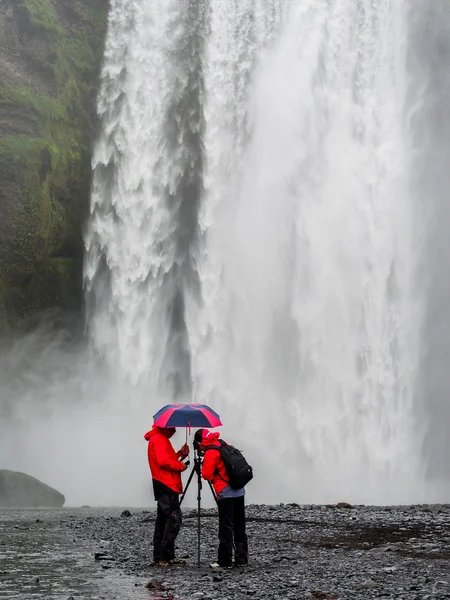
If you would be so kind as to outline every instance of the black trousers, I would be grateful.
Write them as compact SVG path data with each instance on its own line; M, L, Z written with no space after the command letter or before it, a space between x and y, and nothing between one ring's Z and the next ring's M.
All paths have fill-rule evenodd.
M154 532L153 543L154 561L168 561L175 558L175 541L182 525L182 515L179 500L179 496L177 493L168 491L161 495L157 501L157 515Z
M235 545L235 563L238 565L246 565L248 562L248 544L246 532L245 513L245 498L243 496L238 498L226 498L218 500L219 522L219 537L218 560L219 565L224 567L233 565L233 540Z

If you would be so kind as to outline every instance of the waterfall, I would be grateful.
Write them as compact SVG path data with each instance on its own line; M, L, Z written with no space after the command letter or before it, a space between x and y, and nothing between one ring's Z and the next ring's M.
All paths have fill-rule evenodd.
M201 66L203 2L134 2L112 1L99 103L102 132L95 149L91 223L87 237L86 273L88 308L93 314L91 333L96 348L102 355L106 353L111 367L137 381L161 382L171 385L175 394L189 392L190 367L184 321L184 288L195 285L195 276L190 259L191 249L197 234L197 209L202 193L201 110L202 88Z
M412 189L415 148L411 120L421 95L410 90L408 68L409 2L334 0L224 2L220 0L176 1L112 0L99 104L102 131L95 149L91 223L87 235L86 281L90 330L94 346L114 371L147 388L152 399L210 402L224 414L227 430L253 450L257 467L275 472L281 460L290 481L289 492L309 501L325 500L333 490L371 501L391 501L412 494L423 473L416 395L422 308L417 292L418 260L421 244L416 224L417 198ZM261 443L269 449L261 456Z
M237 120L221 119L220 99L233 97L216 78L211 78L210 137L206 136L207 185L202 216L206 239L200 272L202 303L192 303L188 321L193 351L193 369L196 394L228 412L234 429L244 422L249 443L270 448L259 464L274 473L279 462L303 498L313 501L331 489L368 501L407 497L422 479L421 439L416 394L422 309L417 293L418 259L421 241L414 218L419 212L412 186L415 146L410 120L421 98L410 91L407 67L409 2L308 1L287 3L286 14L271 49L262 54L254 70L244 110L241 100L233 108ZM220 50L212 30L206 62L211 73L231 69L234 56ZM237 149L230 167L230 148Z

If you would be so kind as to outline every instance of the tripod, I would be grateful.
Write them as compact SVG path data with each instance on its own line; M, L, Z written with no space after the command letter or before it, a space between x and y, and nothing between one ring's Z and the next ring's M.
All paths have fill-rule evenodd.
M200 453L197 449L194 449L194 464L186 485L185 489L180 501L180 506L183 501L194 474L197 474L197 523L198 545L197 566L200 567L200 549L201 527L200 513L201 509L201 492L202 488L201 467L202 461ZM217 505L217 498L213 487L210 481L207 481L211 490L214 499Z

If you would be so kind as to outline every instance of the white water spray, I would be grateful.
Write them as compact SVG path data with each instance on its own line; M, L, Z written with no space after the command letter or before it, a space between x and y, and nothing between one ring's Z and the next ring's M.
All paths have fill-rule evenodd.
M262 438L272 447L271 473L280 461L290 470L291 495L301 488L302 498L313 501L330 499L337 491L365 501L407 499L421 479L420 432L415 425L414 401L421 316L414 289L417 248L414 226L414 207L410 188L413 148L408 116L407 41L407 3L313 2L292 3L277 41L260 62L254 75L248 105L249 141L228 185L219 185L220 200L213 203L215 214L207 234L207 253L202 269L204 300L199 317L193 309L191 323L197 392L201 398L215 398L236 426L243 422L256 449ZM207 159L212 166L211 197L217 194L216 165L226 163L230 144L230 122L224 121L221 128L217 123ZM241 149L242 128L236 127L231 145ZM260 467L271 459L265 454Z

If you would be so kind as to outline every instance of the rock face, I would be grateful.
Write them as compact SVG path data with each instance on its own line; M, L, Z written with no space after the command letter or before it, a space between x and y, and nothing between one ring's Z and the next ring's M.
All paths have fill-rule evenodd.
M59 508L64 506L65 500L64 495L49 486L30 476L23 473L6 470L0 470L0 507L29 508L47 507L52 508Z
M107 19L108 0L0 0L0 334L29 326L32 317L44 310L57 307L75 311L80 305L81 271L83 253L82 225L88 210L91 177L90 158L94 127L97 85Z

